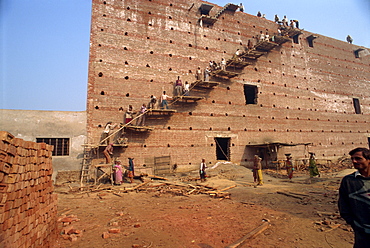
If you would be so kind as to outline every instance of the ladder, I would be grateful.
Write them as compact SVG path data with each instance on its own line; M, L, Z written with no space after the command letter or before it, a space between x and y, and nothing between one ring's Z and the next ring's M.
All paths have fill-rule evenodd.
M82 188L85 182L86 184L91 179L90 168L91 163L94 151L94 148L90 146L85 145L84 150L82 162L81 174L80 183Z

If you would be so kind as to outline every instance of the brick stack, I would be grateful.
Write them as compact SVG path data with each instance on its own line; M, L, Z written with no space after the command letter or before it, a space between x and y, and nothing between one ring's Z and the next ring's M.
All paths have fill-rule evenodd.
M0 131L0 247L8 248L19 247L51 247L56 235L57 195L53 194L52 175L52 154L53 146L42 143L37 143L16 138L8 132Z

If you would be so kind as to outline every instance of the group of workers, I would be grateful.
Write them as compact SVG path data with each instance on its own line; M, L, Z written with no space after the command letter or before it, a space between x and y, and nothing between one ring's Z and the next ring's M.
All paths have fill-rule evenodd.
M124 176L128 177L130 183L133 183L134 175L134 161L133 163L134 158L129 157L128 160L128 165L126 168L122 165L120 160L118 158L115 162L113 168L114 184L119 185L121 185L124 181Z
M262 166L262 158L255 154L254 159L253 168L253 172L254 182L258 185L263 185ZM311 152L310 153L309 162L308 171L309 169L310 179L309 181L310 183L312 178L318 176L320 177L320 174L318 168L316 164L315 153ZM293 174L295 170L295 168L292 161L292 157L291 154L285 154L286 158L285 163L285 167L287 172L287 176L290 180L293 178Z

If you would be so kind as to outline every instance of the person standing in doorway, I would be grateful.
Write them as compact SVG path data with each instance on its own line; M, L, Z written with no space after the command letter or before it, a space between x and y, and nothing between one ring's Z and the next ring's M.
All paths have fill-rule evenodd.
M357 171L344 177L341 182L339 190L339 194L338 205L341 217L354 229L354 248L367 248L370 244L370 149L358 147L349 152L354 167Z

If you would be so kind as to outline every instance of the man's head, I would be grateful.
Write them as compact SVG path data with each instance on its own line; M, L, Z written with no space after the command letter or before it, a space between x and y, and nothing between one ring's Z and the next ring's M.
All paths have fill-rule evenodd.
M355 169L357 169L360 171L368 171L370 168L370 150L366 148L362 148L360 147L352 150L349 153L350 156Z

